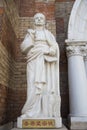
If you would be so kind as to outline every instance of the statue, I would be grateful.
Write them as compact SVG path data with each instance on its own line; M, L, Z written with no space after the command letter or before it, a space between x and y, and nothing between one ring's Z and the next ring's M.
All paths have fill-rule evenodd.
M27 56L27 99L25 104L22 110L22 113L21 118L40 118L44 117L45 118L60 117L60 102L61 104L59 85L59 48L54 36L53 35L52 33L45 28L46 20L45 16L41 13L37 13L34 17L35 28L34 29L28 29L24 40L21 45L21 49Z

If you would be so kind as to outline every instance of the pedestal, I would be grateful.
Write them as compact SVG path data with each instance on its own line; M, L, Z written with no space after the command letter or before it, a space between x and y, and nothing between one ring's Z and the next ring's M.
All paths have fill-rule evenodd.
M87 117L69 117L70 127L71 130L87 130Z
M18 117L17 122L17 128L61 128L62 126L62 121L61 117L57 118L59 117L53 118L31 118L33 119L29 118L31 119L27 118L24 118Z

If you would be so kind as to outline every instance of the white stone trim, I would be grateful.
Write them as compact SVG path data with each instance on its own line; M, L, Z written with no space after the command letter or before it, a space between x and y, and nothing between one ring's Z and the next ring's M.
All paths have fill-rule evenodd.
M73 6L70 17L69 21L68 30L68 38L74 37L73 36L73 29L75 28L73 28L75 20L76 17L75 17L79 6L81 2L81 0L76 0L76 1Z
M68 47L69 45L72 46L82 46L87 45L87 41L84 40L84 41L79 40L81 41L76 40L66 39L65 42Z

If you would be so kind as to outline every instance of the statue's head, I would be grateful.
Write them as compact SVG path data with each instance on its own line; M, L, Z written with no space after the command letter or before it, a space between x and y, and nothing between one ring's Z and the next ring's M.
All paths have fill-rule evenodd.
M46 20L45 16L41 13L36 13L34 16L34 21L36 26L41 26L45 25L46 21Z

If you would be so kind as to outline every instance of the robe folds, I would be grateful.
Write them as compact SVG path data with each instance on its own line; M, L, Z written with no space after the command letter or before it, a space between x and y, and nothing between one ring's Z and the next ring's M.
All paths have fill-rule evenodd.
M21 48L22 52L25 52L27 56L27 99L25 104L22 110L22 114L26 114L28 118L29 116L30 118L37 117L59 117L60 115L60 105L61 99L60 99L59 80L59 48L54 36L53 35L52 33L45 29L44 30L43 29L46 40L39 40L35 41L35 31L30 29L29 28L27 34L21 45ZM53 51L56 53L53 55L49 52Z

